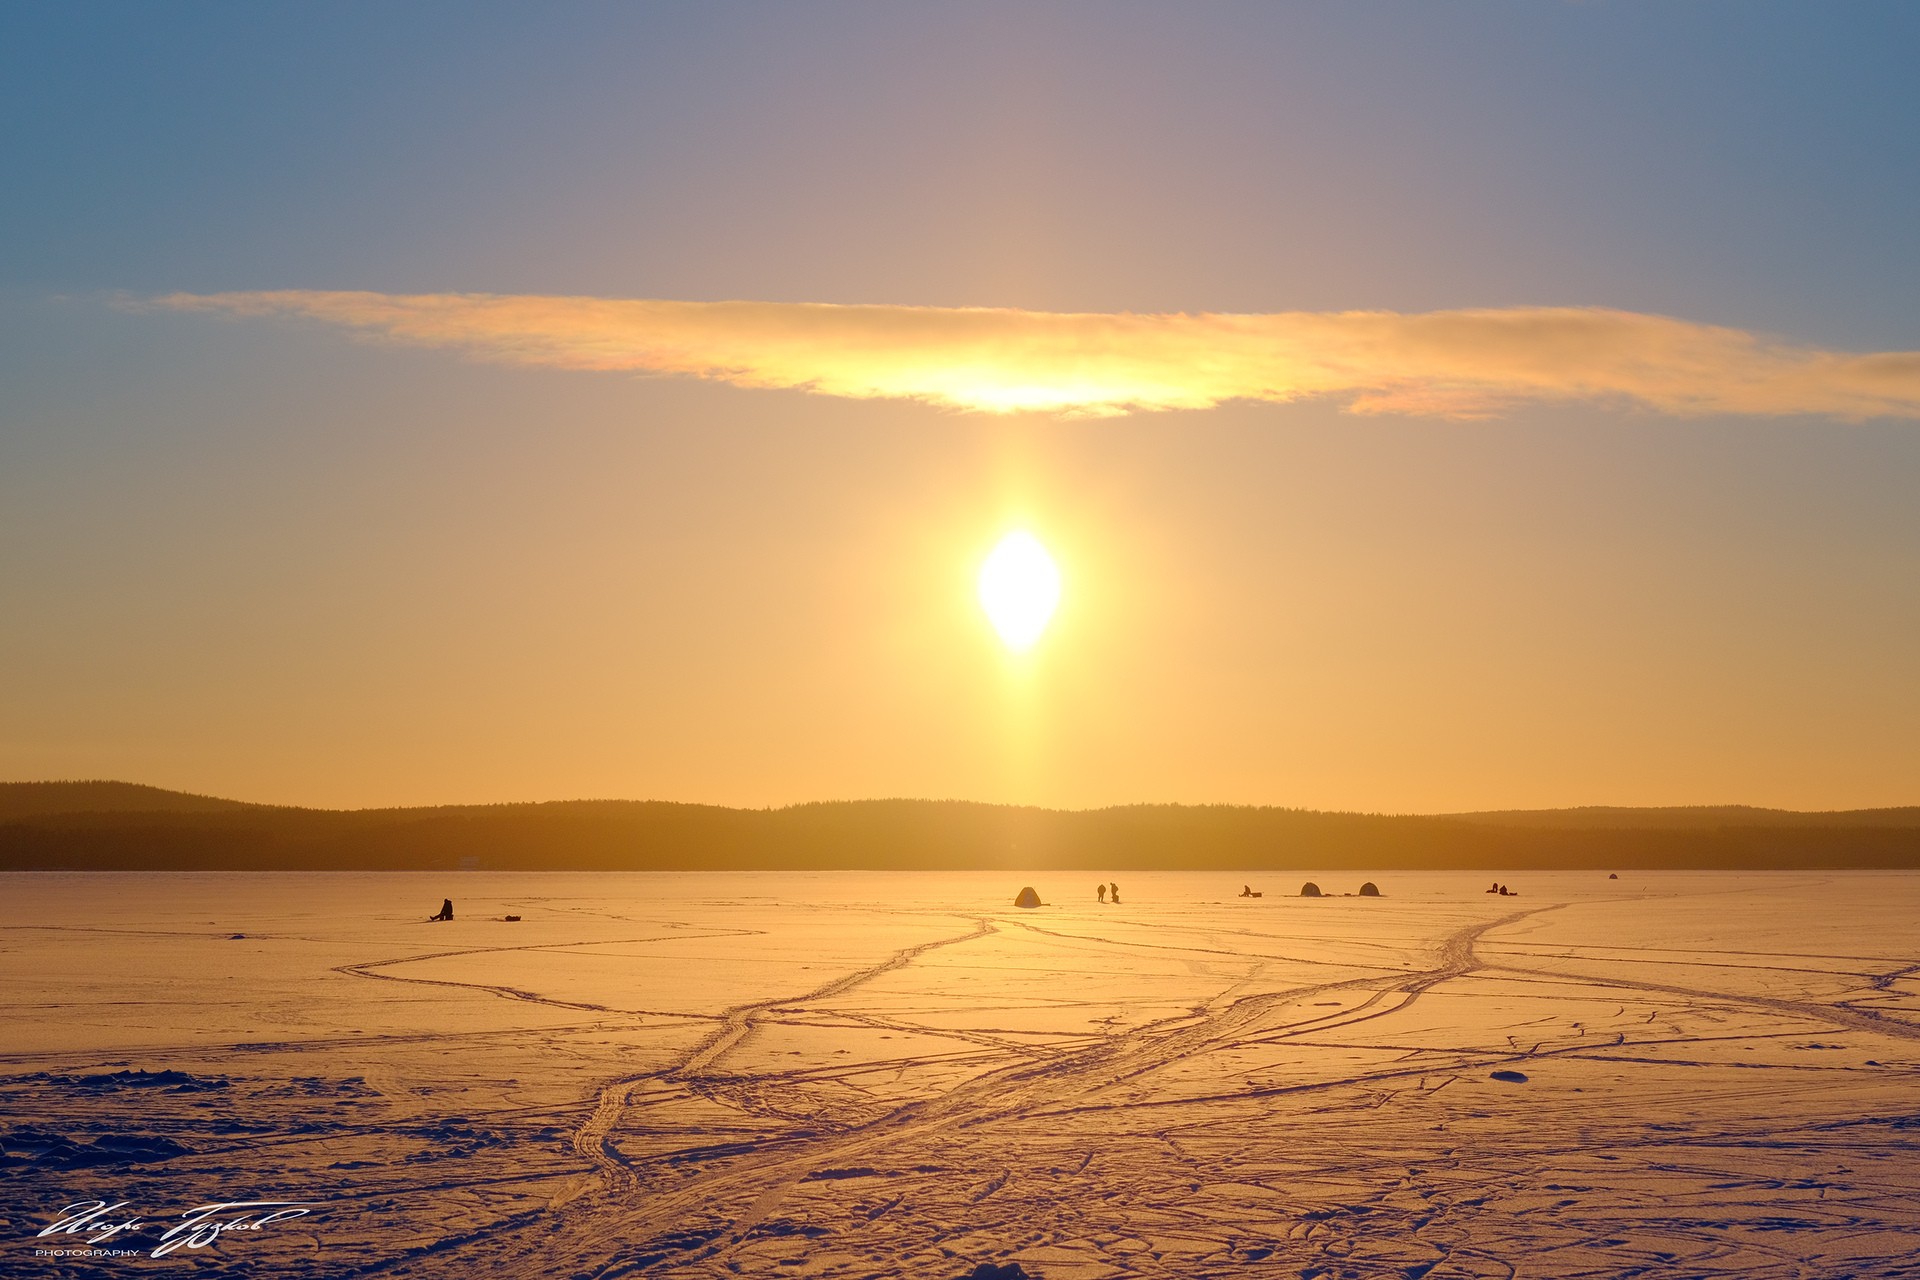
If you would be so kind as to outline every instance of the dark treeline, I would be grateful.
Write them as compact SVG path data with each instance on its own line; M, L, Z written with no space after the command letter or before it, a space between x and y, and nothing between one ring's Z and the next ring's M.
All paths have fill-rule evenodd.
M114 783L0 784L0 870L420 870L462 868L549 870L1050 869L1543 869L1920 868L1920 808L1809 814L1739 808L1643 810L1591 809L1449 816L1392 816L1233 806L1140 805L1089 811L1061 811L949 801L887 800L808 804L775 810L745 810L661 802L585 801L536 804L339 811L249 805Z

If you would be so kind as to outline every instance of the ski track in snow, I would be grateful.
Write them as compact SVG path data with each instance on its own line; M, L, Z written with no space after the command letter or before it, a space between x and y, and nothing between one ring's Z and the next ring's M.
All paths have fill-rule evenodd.
M1633 887L1592 888L1593 875L1532 876L1522 899L1484 896L1477 876L1377 876L1389 898L1234 902L1230 876L1132 876L1126 907L1011 908L1004 876L924 878L531 877L463 880L463 913L492 884L524 926L481 915L418 934L412 921L365 921L337 899L378 877L315 878L313 911L287 923L259 903L280 894L271 876L193 885L192 906L175 911L180 880L146 876L115 912L60 910L63 877L21 877L0 927L13 1031L0 1050L6 1228L0 1273L57 1277L187 1269L200 1276L964 1277L978 1261L1016 1261L1041 1280L1135 1277L1920 1277L1911 1234L1920 1221L1919 876L1632 876ZM321 1212L186 1257L90 1260L32 1257L33 1234L61 1205L93 1197L165 1213L219 1198L318 1199Z

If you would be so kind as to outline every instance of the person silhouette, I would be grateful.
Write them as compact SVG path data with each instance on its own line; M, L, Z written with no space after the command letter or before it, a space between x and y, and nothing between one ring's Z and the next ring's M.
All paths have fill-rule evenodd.
M1110 901L1115 904L1119 904L1120 900L1119 889L1117 883L1110 883L1108 887L1109 891Z
M1107 887L1104 883L1097 886L1097 893L1099 902L1103 904L1107 901Z
M445 899L439 913L428 918L432 921L452 921L454 917L453 905L450 899Z

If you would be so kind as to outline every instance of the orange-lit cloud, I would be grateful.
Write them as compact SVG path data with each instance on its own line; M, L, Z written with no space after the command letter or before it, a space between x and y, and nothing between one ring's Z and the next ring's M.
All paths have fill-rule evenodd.
M388 341L457 350L479 359L536 366L696 376L756 388L789 388L851 398L898 398L975 411L1108 415L1140 410L1205 408L1234 400L1337 399L1353 412L1478 417L1526 402L1615 401L1671 414L1810 414L1843 418L1920 417L1920 352L1849 353L1799 346L1736 329L1604 308L1524 307L1403 314L1383 311L1250 314L1087 314L907 306L668 301L472 294L393 295L365 292L280 291L166 296L127 306L319 319Z

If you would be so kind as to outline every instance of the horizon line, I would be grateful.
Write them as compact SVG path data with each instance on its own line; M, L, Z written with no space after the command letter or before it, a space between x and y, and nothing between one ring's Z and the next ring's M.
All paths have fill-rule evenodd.
M1487 815L1598 812L1676 812L1741 811L1809 816L1889 812L1920 809L1920 799L1911 803L1801 809L1741 802L1666 804L1590 803L1528 807L1516 806L1434 811L1321 808L1305 805L1231 801L1128 801L1080 807L932 796L876 796L805 800L765 805L729 804L648 797L583 796L537 800L462 801L332 807L250 800L109 778L0 780L0 787L122 787L242 807L340 814L597 804L667 805L745 813L771 813L814 807L886 804L951 805L1070 814L1090 814L1142 808L1275 810L1303 814L1387 818L1463 818Z

